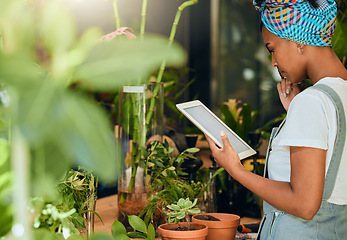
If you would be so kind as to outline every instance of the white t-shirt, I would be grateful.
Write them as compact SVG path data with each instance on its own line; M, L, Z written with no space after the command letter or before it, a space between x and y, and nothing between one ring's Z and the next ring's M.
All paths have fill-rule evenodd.
M270 179L289 182L290 180L290 150L289 146L300 146L317 148L327 150L326 165L326 172L328 169L333 150L336 137L337 127L337 119L335 106L328 96L324 92L310 88L308 88L297 95L292 101L288 109L286 121L282 128L272 142L272 149L268 161L268 173ZM344 151L342 157L334 189L331 196L328 201L335 204L343 205L347 204L347 151ZM324 78L315 84L326 84L335 90L338 94L344 106L346 116L347 114L347 82L340 78ZM347 149L347 140L344 148Z

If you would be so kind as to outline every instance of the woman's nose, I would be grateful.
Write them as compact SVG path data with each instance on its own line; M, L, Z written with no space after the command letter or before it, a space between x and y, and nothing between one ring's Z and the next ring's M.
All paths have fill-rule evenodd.
M273 67L277 67L277 62L273 56L271 56L271 63Z

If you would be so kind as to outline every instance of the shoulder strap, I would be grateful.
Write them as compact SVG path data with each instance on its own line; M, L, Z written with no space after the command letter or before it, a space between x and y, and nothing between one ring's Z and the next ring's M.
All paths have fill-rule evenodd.
M346 129L345 114L342 102L340 98L336 92L330 87L324 84L317 84L311 87L318 90L319 90L328 95L333 102L337 111L337 134L336 139L332 157L326 176L324 189L323 200L329 199L335 186L336 178L340 164L342 155L344 149L346 136Z
M277 135L283 126L286 120L286 118L285 117L281 123L280 123L279 127L275 127L273 128L271 133L269 142L266 154L265 164L264 168L264 172L263 176L266 178L268 178L268 158L272 149L272 142L273 140Z

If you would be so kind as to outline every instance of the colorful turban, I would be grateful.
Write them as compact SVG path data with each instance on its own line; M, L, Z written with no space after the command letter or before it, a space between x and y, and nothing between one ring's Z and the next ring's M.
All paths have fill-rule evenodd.
M255 3L259 1L254 0L253 3L255 5L256 9L260 11L262 22L267 29L274 34L282 38L287 39L298 44L320 46L331 46L331 40L335 28L335 24L337 8L336 4L334 0L316 0L319 6L316 8L312 7L308 0L264 0L258 7Z

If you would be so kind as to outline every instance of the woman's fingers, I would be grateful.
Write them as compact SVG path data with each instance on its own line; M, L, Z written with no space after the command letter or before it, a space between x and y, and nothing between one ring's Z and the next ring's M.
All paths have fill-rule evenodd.
M223 144L223 148L230 147L231 147L231 145L227 136L225 132L223 131L221 131L220 134Z
M289 96L295 89L294 94L295 95L299 92L301 92L304 88L304 81L296 83L293 83L288 80L285 78L283 78L279 84L278 89L279 94L285 98Z
M286 79L287 78L283 78L280 83L279 82L280 88L278 90L281 96L285 97L285 98L290 94L292 87L292 86L291 82Z
M204 134L207 141L212 152L213 151L216 149L218 149L218 148L215 143L210 137L205 134Z

